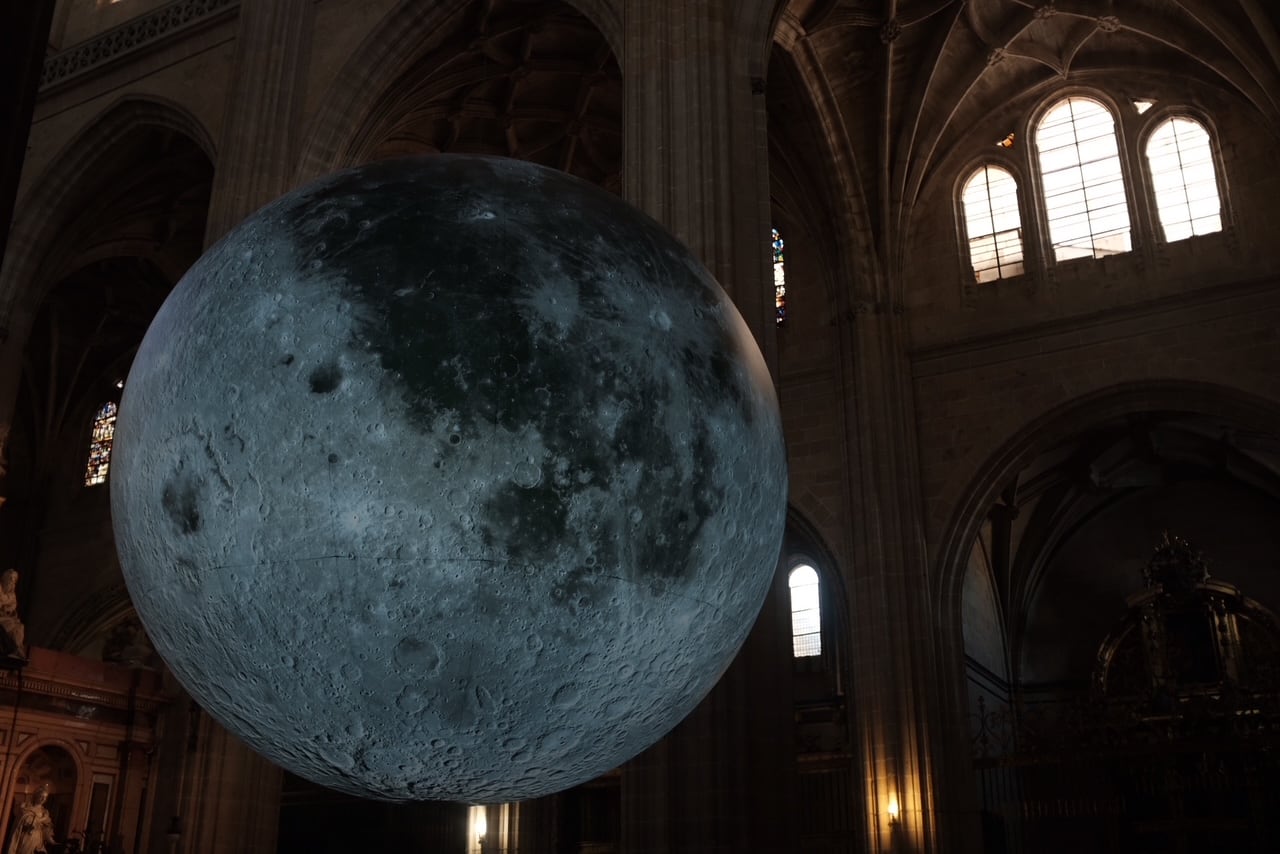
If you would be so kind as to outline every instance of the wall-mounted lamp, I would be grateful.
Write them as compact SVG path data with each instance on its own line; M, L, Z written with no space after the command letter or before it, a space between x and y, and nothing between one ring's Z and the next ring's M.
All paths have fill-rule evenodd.
M487 825L487 808L483 805L471 805L469 810L468 820L469 824L468 845L468 854L483 854L487 850L486 839L488 830Z
M900 812L899 803L896 794L890 794L887 807L890 825L898 823Z

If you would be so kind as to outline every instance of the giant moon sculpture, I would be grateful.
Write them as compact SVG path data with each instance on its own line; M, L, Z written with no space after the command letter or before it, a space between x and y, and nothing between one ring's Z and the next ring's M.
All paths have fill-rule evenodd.
M770 378L749 332L722 290L688 252L653 221L604 191L543 167L498 159L444 156L375 164L323 178L264 207L206 253L176 287L145 336L124 389L110 475L117 546L131 596L156 646L184 686L215 718L272 761L318 783L359 795L388 799L514 800L558 791L608 771L662 737L709 691L745 639L773 576L783 528L786 474L779 416Z

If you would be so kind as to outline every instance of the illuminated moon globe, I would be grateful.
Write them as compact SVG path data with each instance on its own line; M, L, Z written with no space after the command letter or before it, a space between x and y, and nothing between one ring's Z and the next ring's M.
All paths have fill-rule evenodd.
M650 219L603 190L543 167L500 159L442 156L378 163L326 177L263 208L205 254L175 288L146 334L124 389L111 474L112 515L123 570L134 603L160 653L189 692L219 721L268 759L314 782L365 797L497 802L548 794L600 775L653 744L693 708L725 670L753 623L775 571L784 520L786 470L777 401L765 365L746 327L725 294L689 252Z

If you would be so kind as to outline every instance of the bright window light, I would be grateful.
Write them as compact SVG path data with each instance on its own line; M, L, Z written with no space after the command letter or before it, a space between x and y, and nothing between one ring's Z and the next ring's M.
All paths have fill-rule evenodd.
M101 485L106 482L109 468L118 406L113 402L106 402L97 411L93 423L87 464L84 477L85 486Z
M977 282L987 282L1019 275L1024 272L1023 248L1016 182L1009 172L997 166L986 165L979 168L965 183L962 196L971 265Z
M793 653L796 658L819 656L821 652L821 619L820 612L819 579L815 569L808 565L800 565L791 571L789 578L791 601L793 636Z
M773 260L773 273L775 288L775 321L777 325L781 325L785 322L787 314L785 270L785 244L777 228L771 228L771 248Z
M1159 218L1167 243L1222 230L1221 207L1209 136L1202 124L1188 118L1174 117L1162 122L1150 136L1146 150Z
M1036 136L1050 239L1057 262L1090 257L1098 258L1131 250L1130 220L1112 115L1102 104L1087 98L1072 97L1060 101L1045 114L1037 127Z

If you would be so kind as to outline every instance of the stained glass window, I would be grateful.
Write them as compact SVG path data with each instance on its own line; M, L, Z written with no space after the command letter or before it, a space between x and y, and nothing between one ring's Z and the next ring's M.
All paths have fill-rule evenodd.
M819 580L816 570L811 566L802 564L794 568L789 575L793 636L793 653L796 658L819 656L822 651Z
M771 234L773 265L773 272L775 291L776 322L779 326L786 320L787 312L784 261L784 241L777 229L773 228Z
M1087 98L1073 97L1061 100L1044 115L1036 129L1036 138L1050 239L1057 261L1091 257L1098 258L1131 250L1129 214L1113 118L1108 109L1098 102Z
M117 404L107 401L98 411L94 419L90 446L84 481L86 486L98 485L106 482L108 472L117 413Z
M1159 218L1166 240L1171 242L1193 236L1221 231L1220 201L1209 136L1202 124L1189 118L1175 117L1162 122L1149 138L1146 149Z
M985 282L1021 275L1024 271L1022 235L1016 182L1009 172L997 166L987 165L979 168L964 185L962 197L971 264L977 282Z

